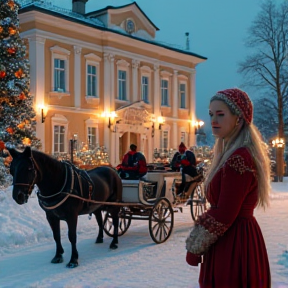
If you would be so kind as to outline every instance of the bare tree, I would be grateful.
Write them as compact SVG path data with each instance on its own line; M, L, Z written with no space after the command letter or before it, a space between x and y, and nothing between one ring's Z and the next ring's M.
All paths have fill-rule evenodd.
M261 129L261 125L271 127L271 124L274 123L274 130L279 137L283 138L285 131L287 134L288 96L288 5L288 1L284 0L278 7L272 0L267 0L262 4L261 9L248 32L248 37L245 44L248 48L253 48L254 54L249 55L245 60L239 64L239 72L245 75L245 84L256 87L261 94L260 99L255 106L255 119L257 126ZM274 133L270 131L268 134Z

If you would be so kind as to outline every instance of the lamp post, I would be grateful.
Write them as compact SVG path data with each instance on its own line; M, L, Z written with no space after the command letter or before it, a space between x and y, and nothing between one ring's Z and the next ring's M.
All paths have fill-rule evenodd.
M273 146L276 150L276 174L277 182L283 182L284 166L284 155L283 157L285 143L283 138L278 138L278 137L272 140L272 148Z
M197 139L198 141L197 136L199 135L198 131L204 124L205 123L201 120L197 121L192 121L192 126L193 126L195 130L196 140L196 146L197 144Z

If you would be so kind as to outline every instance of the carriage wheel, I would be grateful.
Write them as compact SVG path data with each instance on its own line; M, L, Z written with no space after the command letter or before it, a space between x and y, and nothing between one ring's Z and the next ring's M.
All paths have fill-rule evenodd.
M197 185L193 191L191 196L191 200L190 209L192 218L195 222L197 220L199 216L203 214L206 210L206 199L204 196L201 185Z
M153 208L149 217L149 232L151 237L155 243L159 244L165 242L170 236L172 232L174 223L174 212L172 208L171 204L168 199L164 198L160 198L155 204Z
M108 236L113 237L114 233L114 228L111 215L110 213L106 211L102 211L104 221L103 219L103 222L104 228L103 228L105 232ZM130 218L128 219L121 217L119 217L118 232L118 236L121 236L125 234L129 227L131 223L131 219ZM124 214L125 216L125 207L121 207L119 214Z

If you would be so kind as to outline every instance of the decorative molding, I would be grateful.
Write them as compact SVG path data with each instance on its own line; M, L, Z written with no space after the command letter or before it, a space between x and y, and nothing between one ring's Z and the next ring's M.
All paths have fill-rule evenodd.
M66 97L71 95L70 94L69 92L67 93L68 92L63 92L51 91L50 93L49 91L49 96L52 97L58 97L58 99L62 99L62 97Z
M166 70L162 70L160 73L161 76L172 76L172 73L171 73Z
M105 61L114 62L115 58L114 54L110 53L106 53L105 51L104 55L104 59Z
M140 65L140 61L133 59L132 62L132 68L134 68L138 69L139 65Z
M29 43L30 42L34 41L41 44L45 44L46 40L46 38L40 36L34 35L32 37L31 35L28 39Z
M183 74L179 74L178 77L178 79L188 80L189 78L187 76Z
M68 50L57 45L56 45L52 47L50 47L50 51L53 53L66 55L70 55L71 52Z
M99 104L100 100L99 97L96 97L88 96L86 94L85 99L88 104L92 104L96 105L94 104Z
M159 71L159 64L154 64L153 68L155 72Z
M152 70L151 69L149 66L144 66L146 65L140 67L141 72L146 72L151 73Z
M121 59L117 61L116 64L118 66L129 67L130 66L130 62L129 64L126 60L123 59Z
M77 46L74 45L73 47L74 49L74 53L77 54L81 54L82 48L83 47Z
M84 55L84 58L88 60L96 61L97 62L101 62L102 58L93 53L89 53L89 54Z

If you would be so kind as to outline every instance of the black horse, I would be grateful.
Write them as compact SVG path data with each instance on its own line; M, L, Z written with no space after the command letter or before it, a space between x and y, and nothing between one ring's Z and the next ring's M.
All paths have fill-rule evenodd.
M13 160L10 167L10 172L13 177L13 198L19 205L27 203L28 199L32 192L35 183L39 190L37 194L40 207L46 212L46 217L53 232L53 236L56 243L56 254L50 263L62 263L64 250L61 243L60 226L60 220L66 220L68 227L68 235L72 249L71 259L66 266L70 268L78 267L78 252L76 246L76 234L78 215L94 213L99 227L99 231L96 239L96 243L103 243L103 222L101 210L104 207L111 215L114 227L114 232L113 239L110 245L110 249L116 249L118 242L119 205L110 205L105 202L113 202L117 201L122 192L122 182L116 171L112 168L105 166L86 171L78 169L69 162L59 161L41 152L34 150L27 146L23 152L19 152L13 148L9 150Z

